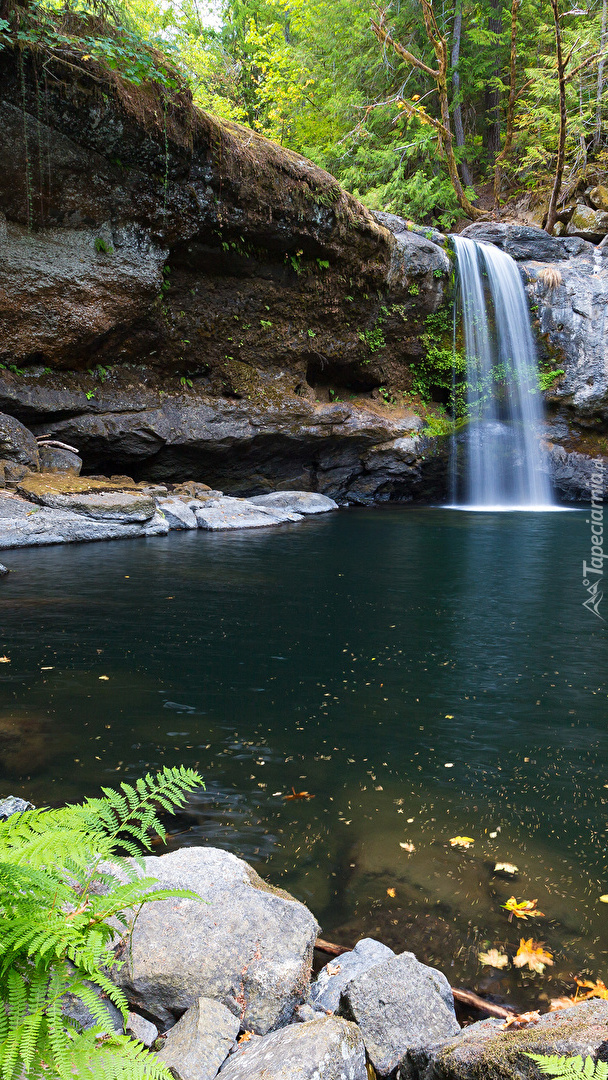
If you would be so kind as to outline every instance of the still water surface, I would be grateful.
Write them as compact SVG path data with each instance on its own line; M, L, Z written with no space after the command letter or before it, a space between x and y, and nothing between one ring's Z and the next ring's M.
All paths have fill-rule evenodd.
M12 573L0 588L1 650L11 659L0 668L0 792L24 795L40 806L78 798L167 763L197 764L207 785L173 827L172 846L210 841L246 857L268 879L289 889L313 909L326 937L349 944L365 932L441 966L451 980L507 994L523 1006L564 991L576 973L608 980L608 907L597 899L608 890L605 805L608 797L607 639L603 623L582 607L581 565L590 547L584 513L479 514L427 508L394 507L345 511L277 529L229 534L173 533L166 538L6 552ZM522 936L545 942L556 961L543 975L481 968L476 952L493 946L514 953ZM545 918L510 925L501 905L511 896L537 900ZM493 873L497 859L519 867L515 881ZM475 838L467 852L449 845L457 834ZM285 801L292 787L315 798Z

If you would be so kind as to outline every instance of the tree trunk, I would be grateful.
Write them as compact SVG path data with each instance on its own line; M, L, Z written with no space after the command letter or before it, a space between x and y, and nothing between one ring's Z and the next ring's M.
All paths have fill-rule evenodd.
M458 69L461 39L462 21L462 0L455 0L452 49L451 57L453 100L453 118L455 143L457 148L464 148L465 142L460 95L460 74ZM472 186L473 182L471 173L467 161L463 158L460 163L460 173L465 187Z
M372 29L380 42L391 47L406 62L434 79L440 99L441 122L407 100L402 101L409 115L418 117L425 123L429 123L438 131L438 143L445 153L449 174L459 206L467 216L474 220L487 217L484 213L472 205L464 192L460 178L454 153L449 106L447 77L448 65L448 55L447 40L440 32L433 9L432 0L421 0L422 9L427 37L434 50L437 65L436 69L431 68L393 38L384 26L384 14L380 13L380 22L372 21Z
M601 143L602 124L602 102L604 83L604 74L605 56L601 55L598 65L596 109L595 128L593 144L596 148ZM603 55L608 41L607 14L607 0L603 0L602 9L601 35L600 42L600 51Z
M488 152L489 163L493 164L496 156L500 151L500 89L491 82L486 88L484 97L485 112L487 120L483 140L483 144ZM488 22L488 28L491 33L498 35L502 34L503 27L502 23L501 4L492 3L491 13ZM498 40L495 45L495 57L492 67L493 79L499 79L501 70L500 55L500 48Z
M555 178L549 204L545 228L548 233L552 234L557 218L557 207L562 181L564 166L567 122L565 66L562 47L562 39L558 6L558 0L550 0L553 15L555 32L557 69L559 88L559 102L560 120Z
M494 183L494 194L495 206L499 201L502 178L502 164L507 158L512 148L514 129L514 114L517 95L516 86L517 34L517 21L521 0L512 0L511 13L510 79L506 121L506 132L504 145L502 151L496 160Z

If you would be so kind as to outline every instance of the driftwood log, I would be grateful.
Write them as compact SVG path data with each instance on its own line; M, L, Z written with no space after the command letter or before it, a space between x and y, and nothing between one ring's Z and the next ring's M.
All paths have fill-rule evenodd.
M490 1016L506 1019L518 1013L516 1008L509 1006L501 1006L487 1001L474 992L451 987L455 1001L474 1009L484 1012ZM324 953L337 957L352 950L351 948L331 943L319 938L316 942L315 948Z

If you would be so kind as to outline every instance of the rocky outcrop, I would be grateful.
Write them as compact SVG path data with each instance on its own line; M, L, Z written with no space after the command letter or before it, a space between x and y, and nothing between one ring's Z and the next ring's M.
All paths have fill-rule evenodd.
M199 998L167 1034L159 1058L171 1071L176 1080L213 1080L228 1056L235 1046L240 1026L239 1019L224 1006L210 998Z
M24 52L22 84L17 55L7 47L0 52L0 353L0 408L30 426L36 435L52 434L78 449L85 473L120 473L163 480L204 479L235 495L261 494L285 486L318 490L344 501L418 497L424 492L423 450L408 462L395 455L387 472L363 460L371 449L410 435L417 425L401 396L410 390L427 316L444 303L449 285L450 259L441 246L391 215L374 217L322 170L250 131L195 111L184 96L167 110L164 126L147 97L121 91L120 80L79 59L79 70L47 58L44 113L41 117L36 59ZM44 176L25 164L43 146Z

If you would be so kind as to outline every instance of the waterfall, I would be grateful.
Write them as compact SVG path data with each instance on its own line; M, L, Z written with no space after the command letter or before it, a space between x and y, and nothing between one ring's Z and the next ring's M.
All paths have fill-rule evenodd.
M462 317L463 341L466 358L466 423L460 435L453 437L452 503L479 509L517 509L548 508L553 502L547 464L540 440L543 404L538 382L537 358L525 292L517 264L511 257L491 244L477 242L458 236L452 236L457 259L458 301Z

